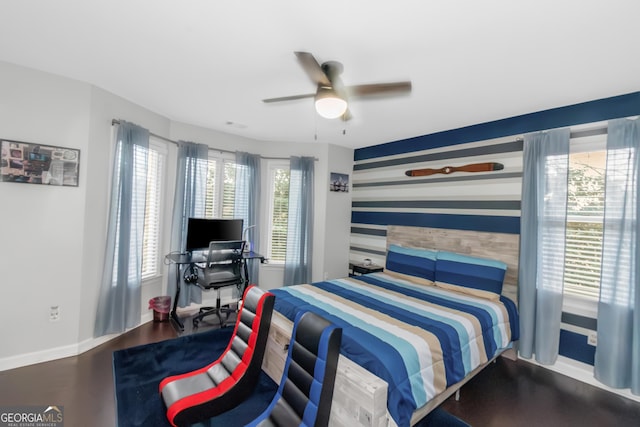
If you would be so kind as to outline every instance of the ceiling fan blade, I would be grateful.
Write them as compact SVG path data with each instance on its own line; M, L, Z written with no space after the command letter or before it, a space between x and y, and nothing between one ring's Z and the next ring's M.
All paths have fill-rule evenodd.
M265 103L269 103L285 101L297 100L299 99L312 98L317 94L313 93L312 93L310 94L294 95L290 96L274 98L265 99L261 100Z
M407 93L411 91L412 86L410 81L405 81L401 82L357 85L345 87L349 94L351 96L355 97L360 96L383 95L391 95Z
M435 175L439 173L444 174L449 174L455 172L474 172L495 171L504 169L504 165L500 163L488 162L486 163L470 164L458 167L453 167L449 166L438 169L429 169L431 168L407 170L404 174L410 177Z
M328 77L325 73L320 65L311 53L305 52L294 52L298 60L302 67L314 83L326 86L331 86L331 82Z

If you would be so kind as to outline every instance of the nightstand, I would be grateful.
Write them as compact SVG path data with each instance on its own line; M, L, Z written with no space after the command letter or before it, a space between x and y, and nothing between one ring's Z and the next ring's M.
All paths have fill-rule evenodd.
M383 272L383 267L379 265L373 264L366 266L363 263L351 262L349 264L349 277L365 274L379 272Z

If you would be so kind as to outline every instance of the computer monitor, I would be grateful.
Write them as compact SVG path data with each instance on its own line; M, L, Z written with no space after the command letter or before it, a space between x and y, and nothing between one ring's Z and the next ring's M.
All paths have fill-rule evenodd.
M211 241L242 240L243 226L243 219L216 219L194 218L188 218L188 224L186 246L186 251L190 252L207 249Z

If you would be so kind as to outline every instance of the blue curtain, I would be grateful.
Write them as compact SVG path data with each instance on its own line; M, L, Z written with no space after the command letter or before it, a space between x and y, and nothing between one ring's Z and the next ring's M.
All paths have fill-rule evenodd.
M205 206L208 153L208 146L191 142L178 141L178 149L175 192L173 210L170 246L171 252L183 252L185 248L188 222L189 217L203 218L205 214ZM189 306L192 302L201 303L202 299L202 291L196 286L185 285L183 278L185 274L181 274L181 291L177 305L181 307ZM167 286L167 293L173 297L176 290L176 264L170 264L168 269Z
M236 152L236 164L234 218L243 218L243 226L246 231L246 235L243 234L248 244L253 251L260 253L260 218L259 213L260 191L260 156L251 154L244 152ZM250 281L254 284L259 284L259 263L255 261L250 261L248 266Z
M284 286L294 285L311 282L312 274L313 219L314 207L314 165L315 159L311 157L290 157L290 181L287 238L284 277Z
M638 228L640 178L640 118L635 120L623 119L609 121L608 129L604 227L601 282L597 325L598 343L595 356L595 377L606 385L616 388L630 388L632 393L640 395L640 264L638 260L638 247L640 243Z
M149 135L149 131L136 125L122 121L117 130L115 159L113 167L110 205L104 267L94 330L95 337L111 333L119 333L140 323L141 311L141 280L143 235L146 194L146 183Z
M558 353L561 315L562 311L567 205L569 142L570 136L569 128L525 135L522 195L518 298L520 314L520 328L521 334L519 346L520 355L525 358L531 358L535 353L535 359L542 364L555 364Z

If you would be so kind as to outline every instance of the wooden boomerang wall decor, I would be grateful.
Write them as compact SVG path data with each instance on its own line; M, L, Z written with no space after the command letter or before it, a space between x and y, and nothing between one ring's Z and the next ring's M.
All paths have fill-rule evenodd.
M500 163L489 162L483 163L472 164L456 167L449 166L438 169L429 169L429 168L408 170L404 173L409 177L426 176L437 174L450 174L454 172L476 172L495 171L504 169L504 165Z

